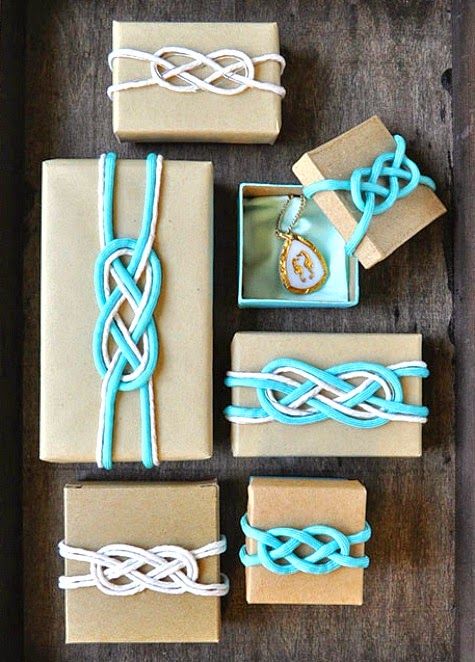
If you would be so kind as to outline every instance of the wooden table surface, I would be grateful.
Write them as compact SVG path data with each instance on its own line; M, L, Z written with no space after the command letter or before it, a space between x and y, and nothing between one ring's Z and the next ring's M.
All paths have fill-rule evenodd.
M453 220L450 214L431 225L381 264L361 274L361 304L348 310L238 310L236 303L236 197L239 181L295 182L290 166L302 153L377 113L391 130L407 137L409 154L436 180L441 199L452 207L452 103L451 3L443 0L352 0L280 0L257 2L206 0L144 1L29 0L26 11L25 94L25 159L26 185L23 254L24 330L23 357L23 520L24 634L25 658L35 660L359 660L455 660L455 617L454 276ZM143 157L151 146L116 143L111 130L111 107L105 91L111 77L105 60L111 44L111 20L279 21L283 55L287 58L282 134L274 146L171 144L158 146L166 159L211 159L215 167L215 260L214 367L215 452L212 461L171 463L149 472L136 465L120 465L107 475L93 466L53 465L38 461L40 218L41 161L52 157L93 157L108 149L117 150L121 157ZM200 479L216 476L221 484L221 520L230 548L222 563L233 588L223 603L223 637L219 645L64 645L63 594L55 587L63 566L54 549L63 534L62 485L75 480ZM432 372L423 396L432 413L424 429L424 457L412 459L358 458L232 458L228 430L221 414L229 395L222 386L232 335L238 330L423 333L425 358ZM245 509L248 476L261 474L352 477L360 479L368 489L368 517L375 533L367 548L372 562L365 579L365 604L361 607L246 606L244 595L244 572L236 557L242 538L237 521ZM474 26L473 3L455 2L458 37L468 39L470 25ZM463 253L470 227L462 223L456 246ZM465 348L465 360L473 359L473 343ZM459 138L468 125L458 115ZM473 516L473 503L464 502L468 519ZM466 98L464 107L466 122L471 121ZM466 584L459 596L467 602ZM464 458L473 457L465 444ZM474 211L469 202L463 211Z

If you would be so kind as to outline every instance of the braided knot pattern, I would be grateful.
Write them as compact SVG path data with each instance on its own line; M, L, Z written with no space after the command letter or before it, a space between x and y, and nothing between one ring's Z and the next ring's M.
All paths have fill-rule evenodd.
M225 410L225 417L233 423L246 424L267 423L273 421L290 425L306 425L331 420L357 428L375 428L394 421L425 423L429 414L426 406L404 403L404 391L401 379L409 377L424 378L430 375L426 365L423 361L406 362L387 366L363 361L340 364L324 370L303 361L289 358L278 358L265 365L261 372L228 372L224 383L229 387L250 388L255 390L259 407L249 407L230 405Z
M310 198L322 191L349 191L354 205L362 214L353 232L346 245L346 251L347 255L353 255L366 234L372 220L374 216L382 214L390 209L397 200L407 197L420 185L425 185L435 192L436 186L432 178L422 175L417 164L405 155L406 141L401 135L394 135L395 151L380 154L374 161L371 167L364 167L356 168L352 173L349 180L324 179L305 186L303 190L305 197Z
M246 545L241 546L240 559L245 567L262 566L271 572L281 575L288 575L300 572L315 575L328 574L342 567L353 568L366 568L369 564L369 558L365 556L351 556L351 546L369 541L371 534L371 528L367 522L362 531L351 535L346 535L333 527L319 524L300 529L289 527L276 527L265 531L249 525L246 513L241 520L241 527L247 539L255 541L256 545L256 553L250 554L247 550ZM304 557L297 552L302 545L311 549Z
M73 547L61 541L58 546L59 554L66 559L82 562L89 565L89 572L82 575L59 577L59 587L63 589L71 589L95 587L105 594L115 596L132 596L145 590L176 595L187 593L203 596L223 596L229 591L229 579L222 574L220 583L203 584L199 582L199 559L222 554L226 549L226 539L224 535L220 540L191 551L177 545L159 545L148 550L127 544L115 543L104 546L96 551Z
M205 54L189 48L176 46L164 46L152 54L134 49L117 49L111 52L108 59L111 70L115 59L130 59L150 63L150 79L129 81L109 86L108 95L111 99L115 91L155 85L178 93L190 93L204 91L223 96L233 96L252 88L274 93L282 97L285 96L285 89L279 85L270 82L260 81L256 78L256 65L268 62L275 62L279 65L281 75L285 67L285 60L280 54L267 54L252 58L240 50L224 48ZM177 57L182 61L179 65L173 62ZM204 71L211 72L206 75L198 75Z
M112 467L112 451L115 405L118 391L140 391L142 418L142 456L145 465L149 467L158 463L156 455L154 402L152 376L158 361L159 344L154 312L160 296L162 277L160 260L153 249L162 158L152 154L146 159L147 179L143 222L139 238L115 238L113 227L113 196L116 155L111 153L100 158L99 199L101 249L96 260L94 278L95 291L99 312L93 336L93 354L96 367L103 381L100 420L98 435L98 465L107 468ZM125 320L124 314L126 309L131 313L129 322Z

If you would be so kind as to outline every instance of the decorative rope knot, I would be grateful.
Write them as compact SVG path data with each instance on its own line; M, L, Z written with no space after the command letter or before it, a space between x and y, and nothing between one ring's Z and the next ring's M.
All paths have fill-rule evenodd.
M388 366L363 361L340 364L324 370L303 361L289 358L278 358L265 365L261 372L228 372L225 381L226 387L254 388L260 407L249 407L230 405L225 410L225 417L233 423L246 424L267 423L273 421L291 425L306 425L331 419L340 423L357 428L375 428L393 421L425 423L429 412L425 406L406 403L401 379L409 377L428 378L429 372L425 363L421 361L404 362ZM354 380L360 381L355 385Z
M160 260L153 249L156 227L162 163L162 158L152 154L148 156L146 163L146 191L142 227L138 238L115 238L113 227L113 204L116 155L110 152L99 159L99 209L101 250L95 264L94 283L99 312L93 336L93 354L96 367L103 380L97 451L97 465L109 469L112 465L113 434L116 400L118 392L136 390L140 392L142 419L142 456L144 465L148 467L158 464L155 424L154 397L152 376L157 364L159 349L158 335L154 317L154 312L160 295L162 276ZM131 311L130 322L125 320L123 314L126 307Z
M95 587L107 595L120 596L132 596L147 589L156 592L176 595L187 593L202 596L223 596L229 591L229 580L225 575L221 575L221 583L204 584L199 582L199 569L198 560L208 557L222 554L226 549L226 539L223 535L220 540L191 551L177 545L159 545L149 550L130 545L118 543L106 545L95 551L72 547L61 541L58 546L59 553L63 558L89 564L89 573L75 576L60 576L59 581L59 588L68 589Z
M204 91L223 96L233 96L252 88L273 93L281 97L285 97L285 90L282 86L269 82L256 80L256 65L272 61L279 65L281 75L285 67L285 59L279 54L267 54L252 58L240 50L224 48L205 54L189 48L176 46L165 46L152 53L127 48L117 49L109 54L108 60L111 71L115 59L130 59L150 63L150 79L136 80L110 85L107 92L110 99L118 91L154 85L179 93L190 93ZM173 63L172 58L183 60L180 64ZM210 71L207 75L199 76L197 72Z
M362 214L345 248L347 255L353 255L364 237L374 216L382 214L390 209L398 199L404 198L411 194L420 184L425 185L435 192L436 186L432 178L422 175L416 163L405 155L406 141L401 135L393 135L396 146L394 151L380 154L374 161L371 167L364 167L356 168L352 173L349 180L340 180L326 179L312 183L303 189L305 197L310 198L320 191L349 191L354 205Z
M351 556L351 546L370 540L372 530L367 522L363 530L354 534L346 535L334 527L319 524L300 529L289 527L276 527L265 531L249 525L246 513L241 520L241 527L247 538L256 542L256 553L252 554L247 551L246 544L240 548L240 559L244 566L249 567L261 565L272 573L283 575L288 575L300 572L313 575L328 574L342 567L353 568L367 568L369 564L368 556ZM301 546L305 546L311 550L303 556L296 553Z

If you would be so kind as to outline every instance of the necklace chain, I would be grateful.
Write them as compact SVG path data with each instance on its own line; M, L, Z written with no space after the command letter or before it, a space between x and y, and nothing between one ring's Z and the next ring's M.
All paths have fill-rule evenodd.
M285 235L290 234L298 221L301 217L306 205L306 198L303 196L295 196L289 195L287 200L284 204L277 218L275 228L275 232L277 236ZM295 197L299 197L300 201L299 207L292 221L284 231L281 226L281 225L289 208L292 201Z

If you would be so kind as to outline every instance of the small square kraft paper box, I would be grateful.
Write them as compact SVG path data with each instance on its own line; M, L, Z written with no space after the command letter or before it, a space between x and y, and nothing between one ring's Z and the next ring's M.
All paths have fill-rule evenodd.
M250 527L267 532L272 529L284 527L299 530L318 525L332 527L346 536L356 535L358 540L368 540L371 534L366 524L366 488L357 480L276 477L251 477L248 489L247 521ZM348 554L360 561L352 562L355 567L337 567L331 571L320 574L312 574L301 570L290 574L278 574L259 563L256 554L258 544L253 531L249 529L245 546L241 551L241 559L246 566L246 599L249 604L284 604L361 605L363 601L363 588L364 568L368 565L363 542L351 544ZM301 544L294 549L294 554L303 560L319 547ZM311 533L321 543L332 541L331 536ZM273 535L282 542L289 540L292 532L288 531L282 537L274 530ZM292 562L282 557L275 562L287 566ZM261 553L271 552L277 548L263 545ZM326 563L329 558L323 557L317 562Z
M220 634L220 594L226 593L227 581L220 573L220 555L223 551L219 528L219 488L215 481L200 483L87 483L67 485L64 489L65 521L64 541L58 548L65 561L64 575L60 580L60 587L65 589L65 617L66 643L173 642L218 642ZM158 568L188 559L189 552L219 542L212 554L197 555L199 575L190 580L192 567L180 570L191 586L200 583L210 594L197 595L191 592L167 593L149 589L134 591L130 589L143 587L149 573ZM171 586L181 582L171 574L157 578ZM108 593L101 589L109 582L114 586ZM118 566L122 568L115 576L107 575ZM150 550L158 557L155 561L147 556ZM177 546L163 551L159 546ZM101 559L92 562L99 551ZM150 585L158 583L149 577Z
M374 116L326 143L304 154L292 167L301 185L257 183L242 183L239 190L238 207L239 237L239 272L238 303L239 307L320 307L343 308L357 305L359 298L359 262L367 269L386 258L401 245L446 211L444 206L435 193L436 184L412 159L403 137L391 134L379 118ZM306 202L302 208L298 200Z
M231 388L231 406L226 408L225 415L231 422L231 441L233 456L420 456L422 451L422 426L428 415L428 409L422 405L422 380L428 376L427 366L422 360L422 337L418 334L349 334L254 332L239 332L233 338L231 350L231 370L227 374L225 384Z
M285 92L279 83L285 62L280 55L278 27L275 23L161 23L113 22L113 50L109 58L112 74L112 85L108 91L112 100L113 130L119 141L152 141L252 143L273 143L279 134L281 125L281 102Z
M42 200L41 356L40 458L44 461L69 463L98 461L99 466L109 467L101 461L100 442L105 436L106 419L102 404L111 405L102 392L106 378L97 370L94 352L114 354L118 336L124 355L130 355L130 349L116 329L110 329L110 316L99 328L101 338L94 337L98 324L120 287L110 269L104 288L111 288L111 297L99 307L94 286L102 287L103 275L95 279L99 257L112 247L124 265L130 265L134 251L144 230L143 212L149 160L117 160L113 193L113 237L102 250L99 223L98 186L101 162L97 159L58 159L43 163ZM161 263L161 277L155 268L152 286L147 286L147 276L142 275L138 284L140 291L135 307L140 308L145 297L161 281L161 288L150 322L155 321L157 363L148 384L134 390L119 390L115 404L112 459L119 462L144 461L144 434L152 434L157 457L152 461L206 459L212 455L212 213L213 171L211 162L165 161L157 181L159 189L154 250ZM132 350L142 356L151 356L154 340L152 331L142 336ZM128 299L118 310L125 325L124 338L133 312ZM119 264L128 287L135 291L135 286ZM149 425L143 410L153 414ZM126 367L123 376L124 380L132 368ZM144 408L145 396L150 400Z

